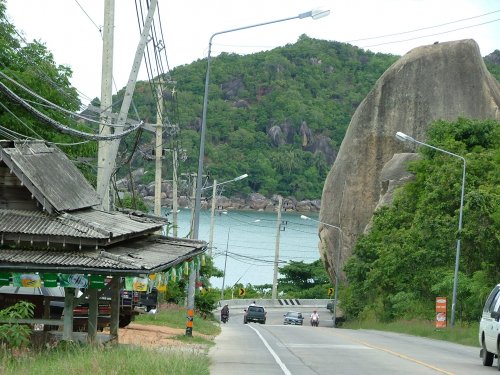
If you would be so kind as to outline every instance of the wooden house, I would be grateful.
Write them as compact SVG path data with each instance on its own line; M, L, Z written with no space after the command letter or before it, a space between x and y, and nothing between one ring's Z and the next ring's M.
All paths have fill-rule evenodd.
M113 278L109 286L113 291L111 326L111 335L118 335L118 305L122 277L146 277L172 268L203 254L206 249L206 243L202 241L166 237L157 234L168 221L164 218L135 212L119 211L106 212L98 209L100 202L96 192L70 160L57 148L40 141L0 141L0 274L7 275L15 273L42 274L80 274L88 276L99 275ZM97 314L97 299L101 291L90 288L83 293L90 303L89 320ZM72 288L66 288L65 311L70 311L77 303ZM71 338L72 320L67 313L64 319L64 338ZM95 337L95 326L89 333L89 337Z

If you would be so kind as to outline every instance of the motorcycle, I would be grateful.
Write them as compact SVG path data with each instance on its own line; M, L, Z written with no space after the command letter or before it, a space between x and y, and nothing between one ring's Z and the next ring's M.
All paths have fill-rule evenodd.
M319 325L319 317L315 316L313 316L310 321L311 325L311 326L316 327L320 326Z
M229 319L229 314L227 313L221 313L221 322L226 323L227 323L227 322Z

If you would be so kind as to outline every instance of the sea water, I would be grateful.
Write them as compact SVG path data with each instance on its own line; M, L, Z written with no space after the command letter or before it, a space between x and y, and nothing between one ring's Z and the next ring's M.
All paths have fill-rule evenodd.
M221 270L226 270L224 282L224 287L229 288L236 284L244 284L261 285L273 283L275 253L279 249L279 268L291 261L310 263L319 259L318 242L318 224L312 221L301 219L301 214L294 212L282 212L279 238L277 242L277 212L230 210L228 211L216 211L214 218L214 242L212 250L212 256L215 266ZM188 238L190 233L191 210L186 208L178 211L177 236L183 238ZM209 242L210 230L210 210L200 210L199 239ZM223 278L211 278L212 287L222 288ZM307 215L314 219L318 217L317 213ZM172 222L172 214L167 214L168 219ZM173 236L172 228L167 235Z

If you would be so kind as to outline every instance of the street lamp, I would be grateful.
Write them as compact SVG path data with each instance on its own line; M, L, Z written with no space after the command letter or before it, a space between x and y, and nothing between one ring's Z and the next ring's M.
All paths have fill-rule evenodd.
M225 286L226 270L228 253L229 241L231 226L228 229L228 230L225 255L224 270L222 283L221 294L220 300L222 301L224 298L224 290ZM247 224L255 223L260 222L260 219L256 219L250 223L238 224L240 225L233 225L235 226L239 226Z
M215 212L216 194L217 187L225 184L238 181L248 177L248 174L244 174L231 180L219 183L215 179L212 186L209 186L202 189L203 190L213 187L212 199L211 212L210 228L209 239L209 246L207 254L210 258L212 255L213 242L214 228L214 216Z
M300 215L301 219L314 221L323 225L334 228L338 230L340 234L339 241L339 248L337 252L336 264L335 279L334 303L333 306L333 326L336 327L336 309L337 305L338 291L340 267L340 253L342 249L343 245L343 232L341 228L337 226L333 225L317 220L316 220L304 215Z
M282 22L295 19L301 19L309 17L315 20L328 16L331 12L328 10L314 10L302 13L296 16L286 18L247 26L227 30L214 33L209 39L207 59L207 66L205 83L203 108L202 117L202 122L200 132L200 140L199 155L197 176L193 227L193 238L198 240L199 228L199 222L201 203L202 180L204 156L207 111L208 99L209 77L210 72L211 52L212 40L217 35L228 33L261 26Z
M454 274L453 290L452 299L451 323L451 327L453 327L455 323L456 302L459 264L460 257L462 224L463 212L464 191L465 187L466 166L466 162L465 158L459 155L450 152L440 148L418 141L411 137L401 132L396 132L396 138L401 141L406 142L410 142L425 146L444 153L458 158L462 160L463 164L462 184L461 189L460 207L459 212L458 232L458 236L456 244L456 254Z

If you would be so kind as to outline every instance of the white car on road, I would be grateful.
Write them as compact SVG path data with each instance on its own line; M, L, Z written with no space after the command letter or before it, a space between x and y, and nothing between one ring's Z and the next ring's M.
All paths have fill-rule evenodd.
M498 357L498 368L500 372L500 283L491 292L484 306L482 316L480 323L479 336L479 340L481 347L481 352L480 352L482 360L484 366L492 366L494 358Z

